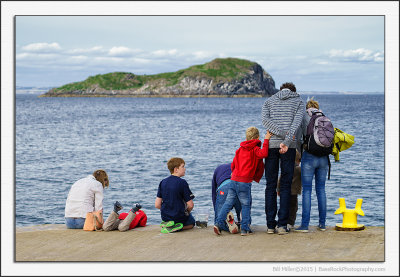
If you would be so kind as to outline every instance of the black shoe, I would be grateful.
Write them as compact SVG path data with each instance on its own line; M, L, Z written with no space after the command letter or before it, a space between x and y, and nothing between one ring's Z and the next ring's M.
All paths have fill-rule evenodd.
M117 200L114 204L114 212L118 213L118 211L120 211L123 207Z
M142 207L139 203L138 203L134 204L134 205L132 209L132 213L133 211L134 213L140 210Z

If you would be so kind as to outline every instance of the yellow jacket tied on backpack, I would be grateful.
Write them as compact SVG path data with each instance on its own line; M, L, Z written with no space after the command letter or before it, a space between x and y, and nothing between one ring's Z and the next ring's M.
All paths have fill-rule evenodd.
M339 161L339 152L343 151L351 147L354 143L354 136L351 135L344 132L337 128L334 128L335 131L333 144L332 155L334 156L335 162Z

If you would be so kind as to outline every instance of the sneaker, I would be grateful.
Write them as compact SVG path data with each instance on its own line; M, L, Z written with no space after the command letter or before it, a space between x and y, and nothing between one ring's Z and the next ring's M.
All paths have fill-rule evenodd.
M322 231L326 231L326 226L321 224L318 226L318 230Z
M216 225L214 225L214 233L218 235L221 235L221 231L219 227Z
M235 234L239 232L239 229L237 225L234 220L234 216L232 212L229 212L227 215L227 216L226 220L225 220L228 227L230 233Z
M277 228L277 232L279 235L283 235L288 234L288 233L285 227L279 227Z
M163 227L170 227L176 224L175 223L174 221L164 221L162 222L161 222L160 226Z
M161 229L161 233L170 233L178 231L182 229L183 228L183 224L181 223L177 223L172 226L168 227L164 227Z
M235 234L239 233L241 231L237 228L236 228L231 229L233 230L229 229L230 233Z
M138 203L134 204L134 205L132 209L132 213L133 211L134 213L140 210L142 207L139 203Z
M308 227L299 226L301 227L298 228L293 230L296 232L308 233L309 231L308 232Z
M249 227L249 230L245 231L247 230L241 230L240 232L242 237L243 236L252 235L253 233L253 232Z
M270 229L272 228L268 228L267 231L268 234L274 234L276 232L276 228Z
M119 203L121 202L116 201L114 204L114 212L118 213L118 211L119 211L124 207Z
M241 230L241 226L240 222L236 222L236 224L238 228L238 234Z
M294 227L295 229L294 225L288 224L287 225L287 230L289 231L293 231Z

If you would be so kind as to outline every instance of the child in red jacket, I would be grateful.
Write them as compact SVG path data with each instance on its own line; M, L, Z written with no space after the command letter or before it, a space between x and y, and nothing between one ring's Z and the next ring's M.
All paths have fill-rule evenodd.
M272 134L268 130L265 136L262 149L260 148L261 142L259 139L259 130L255 127L249 127L246 131L246 141L240 142L240 148L236 150L235 156L231 165L232 172L231 183L226 200L218 215L214 228L214 232L219 236L221 233L221 227L228 214L228 213L232 208L236 198L238 198L242 206L241 235L247 235L252 233L250 228L251 218L250 214L251 206L251 183L254 179L258 184L262 177L264 172L264 167L263 158L267 158L268 154L269 139L271 138Z

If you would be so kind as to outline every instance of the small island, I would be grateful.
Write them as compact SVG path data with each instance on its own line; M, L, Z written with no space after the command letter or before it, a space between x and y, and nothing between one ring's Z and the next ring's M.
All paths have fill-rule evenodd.
M91 76L84 81L67 84L60 87L51 89L39 97L77 97L82 96L107 97L111 96L118 97L208 97L260 97L272 95L278 91L275 87L275 83L272 77L257 63L242 59L232 58L218 58L201 65L195 65L188 68L172 72L150 75L138 75L127 72L116 72Z

